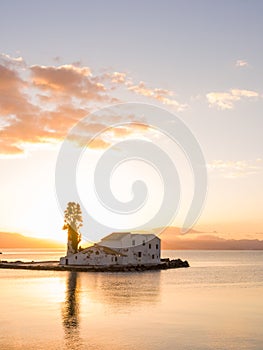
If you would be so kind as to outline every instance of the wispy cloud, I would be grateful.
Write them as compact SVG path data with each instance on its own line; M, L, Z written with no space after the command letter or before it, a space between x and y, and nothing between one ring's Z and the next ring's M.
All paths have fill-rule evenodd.
M126 84L128 80L127 74L123 72L116 72L116 71L112 73L108 73L107 75L108 79L109 77L112 83L121 84Z
M25 61L24 60L21 56L15 57L13 57L9 55L4 53L0 53L0 61L6 66L19 66L21 67L26 65Z
M183 111L188 108L188 104L179 102L174 91L168 90L168 89L148 87L146 83L142 81L135 83L131 77L127 73L121 72L106 72L100 80L104 82L110 81L113 85L110 89L116 89L119 87L124 87L130 92L159 102L164 105L170 106L177 111Z
M229 109L233 109L234 108L234 104L242 99L254 99L260 96L261 95L257 92L252 90L238 89L231 89L230 91L226 92L211 92L207 94L206 95L210 108L215 106L223 110Z
M245 67L249 67L249 63L245 60L244 60L240 59L242 60L237 60L235 64L235 66L240 68Z
M231 161L215 160L210 163L206 164L209 171L212 171L217 172L221 175L226 178L230 178L235 179L233 178L247 177L247 176L256 174L263 171L263 159L259 158L257 160L251 161L242 160L236 161Z
M132 91L137 94L140 95L144 96L157 100L166 105L172 106L176 108L177 111L182 111L186 109L188 107L187 104L183 104L178 102L175 98L175 96L174 92L166 89L156 88L150 88L146 86L145 82L142 81L138 84L128 86L128 90Z

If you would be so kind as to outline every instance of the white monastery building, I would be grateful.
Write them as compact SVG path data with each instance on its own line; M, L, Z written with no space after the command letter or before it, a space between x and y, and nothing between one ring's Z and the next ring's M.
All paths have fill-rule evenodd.
M67 256L60 258L60 265L100 266L127 265L137 266L140 265L155 265L160 264L161 260L160 253L161 255L161 241L155 234L147 234L124 232L115 232L103 238L99 243L79 251L76 253L72 253L68 249Z

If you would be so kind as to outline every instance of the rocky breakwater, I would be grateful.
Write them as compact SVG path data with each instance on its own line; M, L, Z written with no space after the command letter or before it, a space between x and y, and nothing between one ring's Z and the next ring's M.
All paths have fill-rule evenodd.
M18 261L14 262L0 261L0 268L5 269L16 269L39 270L67 271L78 271L109 272L135 272L151 270L161 270L172 269L176 268L189 267L189 263L180 259L172 259L174 260L166 259L162 259L160 264L154 265L127 265L123 266L121 265L101 266L97 266L91 265L87 266L83 265L76 265L72 266L68 265L59 265L59 262L55 261L31 262L26 262Z
M185 268L190 267L190 266L187 260L184 261L180 259L174 259L170 260L169 258L165 259L161 259L161 264L163 269L176 268Z

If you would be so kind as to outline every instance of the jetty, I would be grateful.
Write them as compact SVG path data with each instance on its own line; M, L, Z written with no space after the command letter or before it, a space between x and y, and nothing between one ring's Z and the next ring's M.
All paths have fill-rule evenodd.
M69 271L92 272L138 272L156 270L162 270L178 268L186 268L190 266L188 261L183 261L180 259L172 259L174 260L166 259L161 259L161 263L152 265L112 265L108 266L82 265L59 265L59 261L34 261L30 262L16 261L12 262L4 261L0 261L0 269L14 269L33 270L56 271Z

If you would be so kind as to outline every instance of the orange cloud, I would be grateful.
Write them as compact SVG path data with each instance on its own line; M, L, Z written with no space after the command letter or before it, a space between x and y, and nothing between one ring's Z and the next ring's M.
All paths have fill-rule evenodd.
M142 82L137 85L133 84L131 79L126 73L115 71L94 75L89 67L82 67L79 63L66 65L50 66L33 65L28 67L22 57L14 58L0 53L0 154L21 154L27 144L56 142L63 140L71 128L95 109L108 102L119 102L118 98L112 94L118 88L143 96L152 98L164 104L175 107L179 110L185 107L175 100L173 92L165 89L149 88ZM78 134L74 136L81 145L84 141L85 133L93 135L110 125L134 120L133 115L119 116L106 116L107 125L102 125L98 117L91 115L84 123L79 123ZM130 127L125 126L112 129L105 138L98 136L92 147L105 147L112 141L119 138L123 138L131 134L140 132L142 136L148 126L134 125Z
M70 65L55 67L34 66L29 68L31 75L23 74L27 80L21 78L20 66L16 63L23 60L13 60L7 56L0 56L0 73L1 77L0 84L0 153L5 154L20 154L23 150L24 144L29 143L50 142L50 140L62 140L67 134L70 129L79 121L88 114L89 110L82 108L73 104L72 99L74 97L93 102L109 99L104 93L105 89L102 84L93 81L89 67L77 67ZM34 97L34 104L31 102L32 98L32 92ZM94 127L91 127L90 132L94 131ZM50 103L52 103L52 107L50 110Z
M55 110L47 112L43 112L41 115L41 122L42 126L47 132L49 137L56 139L61 139L65 137L70 129L78 122L83 118L87 116L88 112L86 109L76 108L71 105L62 105Z
M23 144L28 143L33 143L48 142L51 140L62 140L67 134L70 128L71 128L81 119L87 115L87 110L82 109L78 109L73 106L69 105L58 106L56 110L50 111L44 111L35 106L28 103L26 99L22 98L18 98L20 95L15 94L16 100L15 98L16 103L11 103L12 109L5 110L5 111L13 114L0 117L1 122L0 133L0 153L5 154L20 154L23 150Z
M103 149L108 147L112 144L108 142L107 142L104 140L100 138L96 139L95 139L91 141L88 145L89 148L94 149Z
M36 138L40 131L36 124L33 128L34 120L40 111L38 107L32 104L23 90L28 87L28 83L21 79L16 70L10 68L10 64L6 66L0 65L0 74L1 78L0 83L0 108L1 112L0 117L1 124L0 133L0 153L6 153L10 154L21 153L22 149L19 145L19 142L34 136Z
M102 83L99 83L93 80L90 68L86 67L77 67L73 65L65 65L57 67L53 66L39 66L35 65L35 66L30 67L32 78L33 85L40 90L42 90L57 94L63 94L70 98L75 97L83 99L96 101L100 101L107 98L107 96L102 94L105 92L105 88Z
M117 127L113 129L114 133L116 136L121 135L119 136L126 135L136 132L140 132L143 133L149 129L149 126L146 124L141 124L132 122L128 124L124 127Z
M12 70L11 68L0 65L0 77L1 75L0 84L0 98L1 116L7 116L5 115L15 114L19 109L23 113L30 109L26 96L22 93L22 89L27 86L26 82L22 80L19 76L16 71Z

